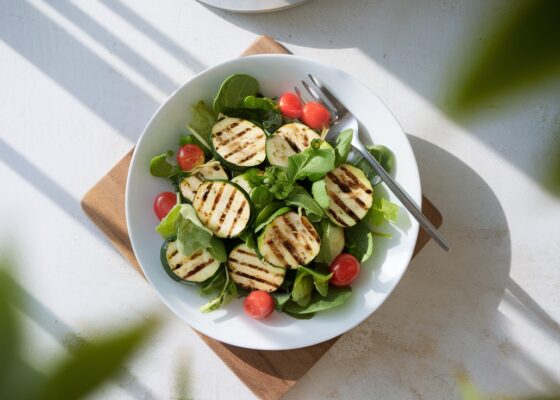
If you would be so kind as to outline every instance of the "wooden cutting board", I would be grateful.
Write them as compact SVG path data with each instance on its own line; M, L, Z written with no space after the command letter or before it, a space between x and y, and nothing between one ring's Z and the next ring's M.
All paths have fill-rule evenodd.
M219 342L197 332L207 344L249 388L260 399L278 399L303 377L307 372L339 338L335 338L313 346L295 350L279 351L263 351L240 348ZM131 150L82 198L81 205L84 211L139 273L143 274L133 252L128 235L125 214L125 188L127 176L133 150ZM242 55L273 53L289 53L288 50L268 36L260 36ZM437 228L442 224L442 215L424 196L422 208L424 213ZM430 239L424 231L420 231L414 254L418 253Z

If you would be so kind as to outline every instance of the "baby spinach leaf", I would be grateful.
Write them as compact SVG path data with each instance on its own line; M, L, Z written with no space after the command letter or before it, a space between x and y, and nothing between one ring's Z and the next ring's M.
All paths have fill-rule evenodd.
M213 236L210 241L208 248L209 253L214 259L224 264L227 260L227 253L223 241L218 238Z
M175 165L171 164L168 160L168 158L173 156L173 151L167 151L169 152L156 156L151 159L149 171L152 176L168 178L175 174L179 172L179 168Z
M338 166L346 161L350 152L352 145L351 143L353 138L353 129L347 129L341 132L340 132L336 140L335 147L335 166Z
M321 142L317 139L313 141L312 146L302 152L292 155L288 159L287 177L289 182L293 182L296 180L307 178L313 182L323 178L328 172L334 169L335 155L334 150L330 148L322 149L318 148L319 142Z
M364 262L371 257L373 250L373 237L372 233L364 222L362 221L352 227L345 229L345 243L349 253L355 256L360 262Z
M298 270L294 284L292 289L291 296L292 300L298 304L299 306L304 307L311 301L311 297L313 289L313 285L314 281L311 275L302 270Z
M324 209L328 208L330 200L326 190L326 183L324 179L323 179L313 182L311 191L314 199L319 205L321 207Z
M314 285L317 290L321 296L326 296L328 292L328 283L331 278L333 274L332 273L326 274L312 269L304 266L299 266L298 269L311 276L312 276Z
M282 311L284 304L290 299L291 295L291 293L287 292L280 292L276 291L271 293L272 298L273 296L276 311Z
M214 311L223 306L229 303L233 298L237 297L237 289L234 282L230 278L229 274L226 267L223 266L221 267L224 271L225 277L225 281L221 291L219 295L206 304L201 307L200 310L201 312L206 313Z
M288 205L290 205L303 208L311 221L316 222L325 216L325 212L307 191L302 187L298 186L286 197L285 202Z
M276 109L277 105L275 101L269 98L252 96L247 96L244 100L243 107L250 109L259 109L268 111Z
M274 197L272 193L270 192L268 187L264 185L260 185L262 186L255 187L251 193L251 200L255 209L255 212L258 213L265 207L273 201Z
M182 218L180 211L181 211L181 204L176 204L169 212L160 222L155 229L161 236L165 239L177 233L177 225L178 221Z
M396 223L398 219L399 206L395 204L384 198L376 198L373 203L368 213L371 222L375 225L381 225L385 221Z
M327 295L323 297L319 293L315 293L312 297L311 301L305 306L298 305L297 303L291 302L287 302L284 306L284 312L296 315L301 315L323 311L337 307L345 303L351 296L352 292L350 287L331 287Z
M239 236L239 237L249 248L256 252L258 257L262 260L262 256L258 248L257 239L254 233L252 233L249 229Z
M182 219L179 223L177 231L177 248L182 255L189 256L199 249L205 249L209 247L212 239L212 234L201 228L190 219Z
M200 289L199 291L201 295L210 295L215 292L220 292L224 285L226 279L225 274L225 268L219 268L212 276L200 284Z
M287 212L291 211L291 207L283 207L281 203L277 202L274 202L265 207L257 216L255 222L255 228L254 232L256 233L263 229L267 225L272 222L275 218Z
M297 303L296 303L291 300L286 303L289 306L285 307L284 306L283 312L291 317L295 319L302 320L308 320L312 318L315 314L316 313L307 313L303 314L293 313L286 310L286 308L290 308L294 306L298 307L297 306Z
M384 169L387 173L391 173L394 167L395 161L394 155L391 150L384 146L380 145L376 145L372 146L365 146L370 153L379 163ZM354 164L363 171L370 180L377 176L376 172L364 158L361 158Z
M235 109L243 107L245 98L248 96L255 96L259 90L259 82L253 77L246 74L234 74L225 79L220 88L213 104L214 115L216 116L223 112L226 109Z

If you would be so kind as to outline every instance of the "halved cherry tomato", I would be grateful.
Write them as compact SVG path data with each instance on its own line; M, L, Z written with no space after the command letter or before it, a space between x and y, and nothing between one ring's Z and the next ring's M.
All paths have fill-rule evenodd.
M178 150L176 158L179 166L183 171L189 171L199 165L203 164L205 160L204 153L202 149L198 145L192 144L185 144Z
M335 286L347 286L351 284L358 276L360 272L360 264L358 260L350 254L344 253L336 257L330 265L329 269L333 274L332 278L330 279L330 283Z
M163 192L156 196L154 201L153 208L156 215L159 220L162 220L169 212L173 208L177 202L177 197L175 193L169 192Z
M288 118L296 119L300 117L302 113L303 105L298 95L292 92L286 92L279 98L279 102L278 102L280 110L283 115Z
M243 305L245 313L251 317L255 319L263 319L267 317L271 314L274 309L274 301L272 297L269 293L262 291L252 291L245 299Z
M330 118L330 114L328 110L321 104L317 102L312 101L307 103L303 106L301 121L308 126L313 129L321 129L329 125Z

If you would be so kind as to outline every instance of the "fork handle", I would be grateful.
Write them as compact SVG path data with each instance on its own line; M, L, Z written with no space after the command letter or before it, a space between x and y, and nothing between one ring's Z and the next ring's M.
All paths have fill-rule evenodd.
M421 211L419 207L406 191L392 178L369 152L363 144L359 143L359 145L354 147L369 163L381 179L395 195L418 222L422 227L438 245L446 251L450 250L449 244L445 237L439 232Z

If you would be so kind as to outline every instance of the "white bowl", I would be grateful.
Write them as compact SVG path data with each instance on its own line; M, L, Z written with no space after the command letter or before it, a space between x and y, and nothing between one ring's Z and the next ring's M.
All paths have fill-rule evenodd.
M277 96L287 90L293 90L293 86L310 73L314 74L334 92L367 130L360 131L361 139L388 146L396 156L395 178L417 203L421 204L421 189L416 160L406 136L396 119L384 104L366 87L353 77L334 67L291 55L260 55L234 59L211 68L193 77L169 97L148 123L136 146L129 171L126 193L126 214L130 238L136 256L148 280L168 307L193 328L219 341L246 348L269 350L291 349L313 345L333 338L351 329L373 313L392 292L409 264L418 235L418 224L409 218L402 206L398 226L392 229L394 235L392 239L375 237L375 255L362 266L362 272L352 286L354 296L341 307L317 315L309 320L297 320L277 312L264 321L256 321L244 315L241 300L235 300L226 307L210 314L202 314L198 308L209 300L200 296L196 288L176 282L169 278L160 265L160 246L164 240L153 230L158 222L152 210L153 198L162 191L169 191L172 187L163 179L150 176L148 168L151 157L170 149L176 150L180 132L191 118L190 107L200 99L210 102L224 79L233 73L248 73L259 81L262 93L268 96Z

